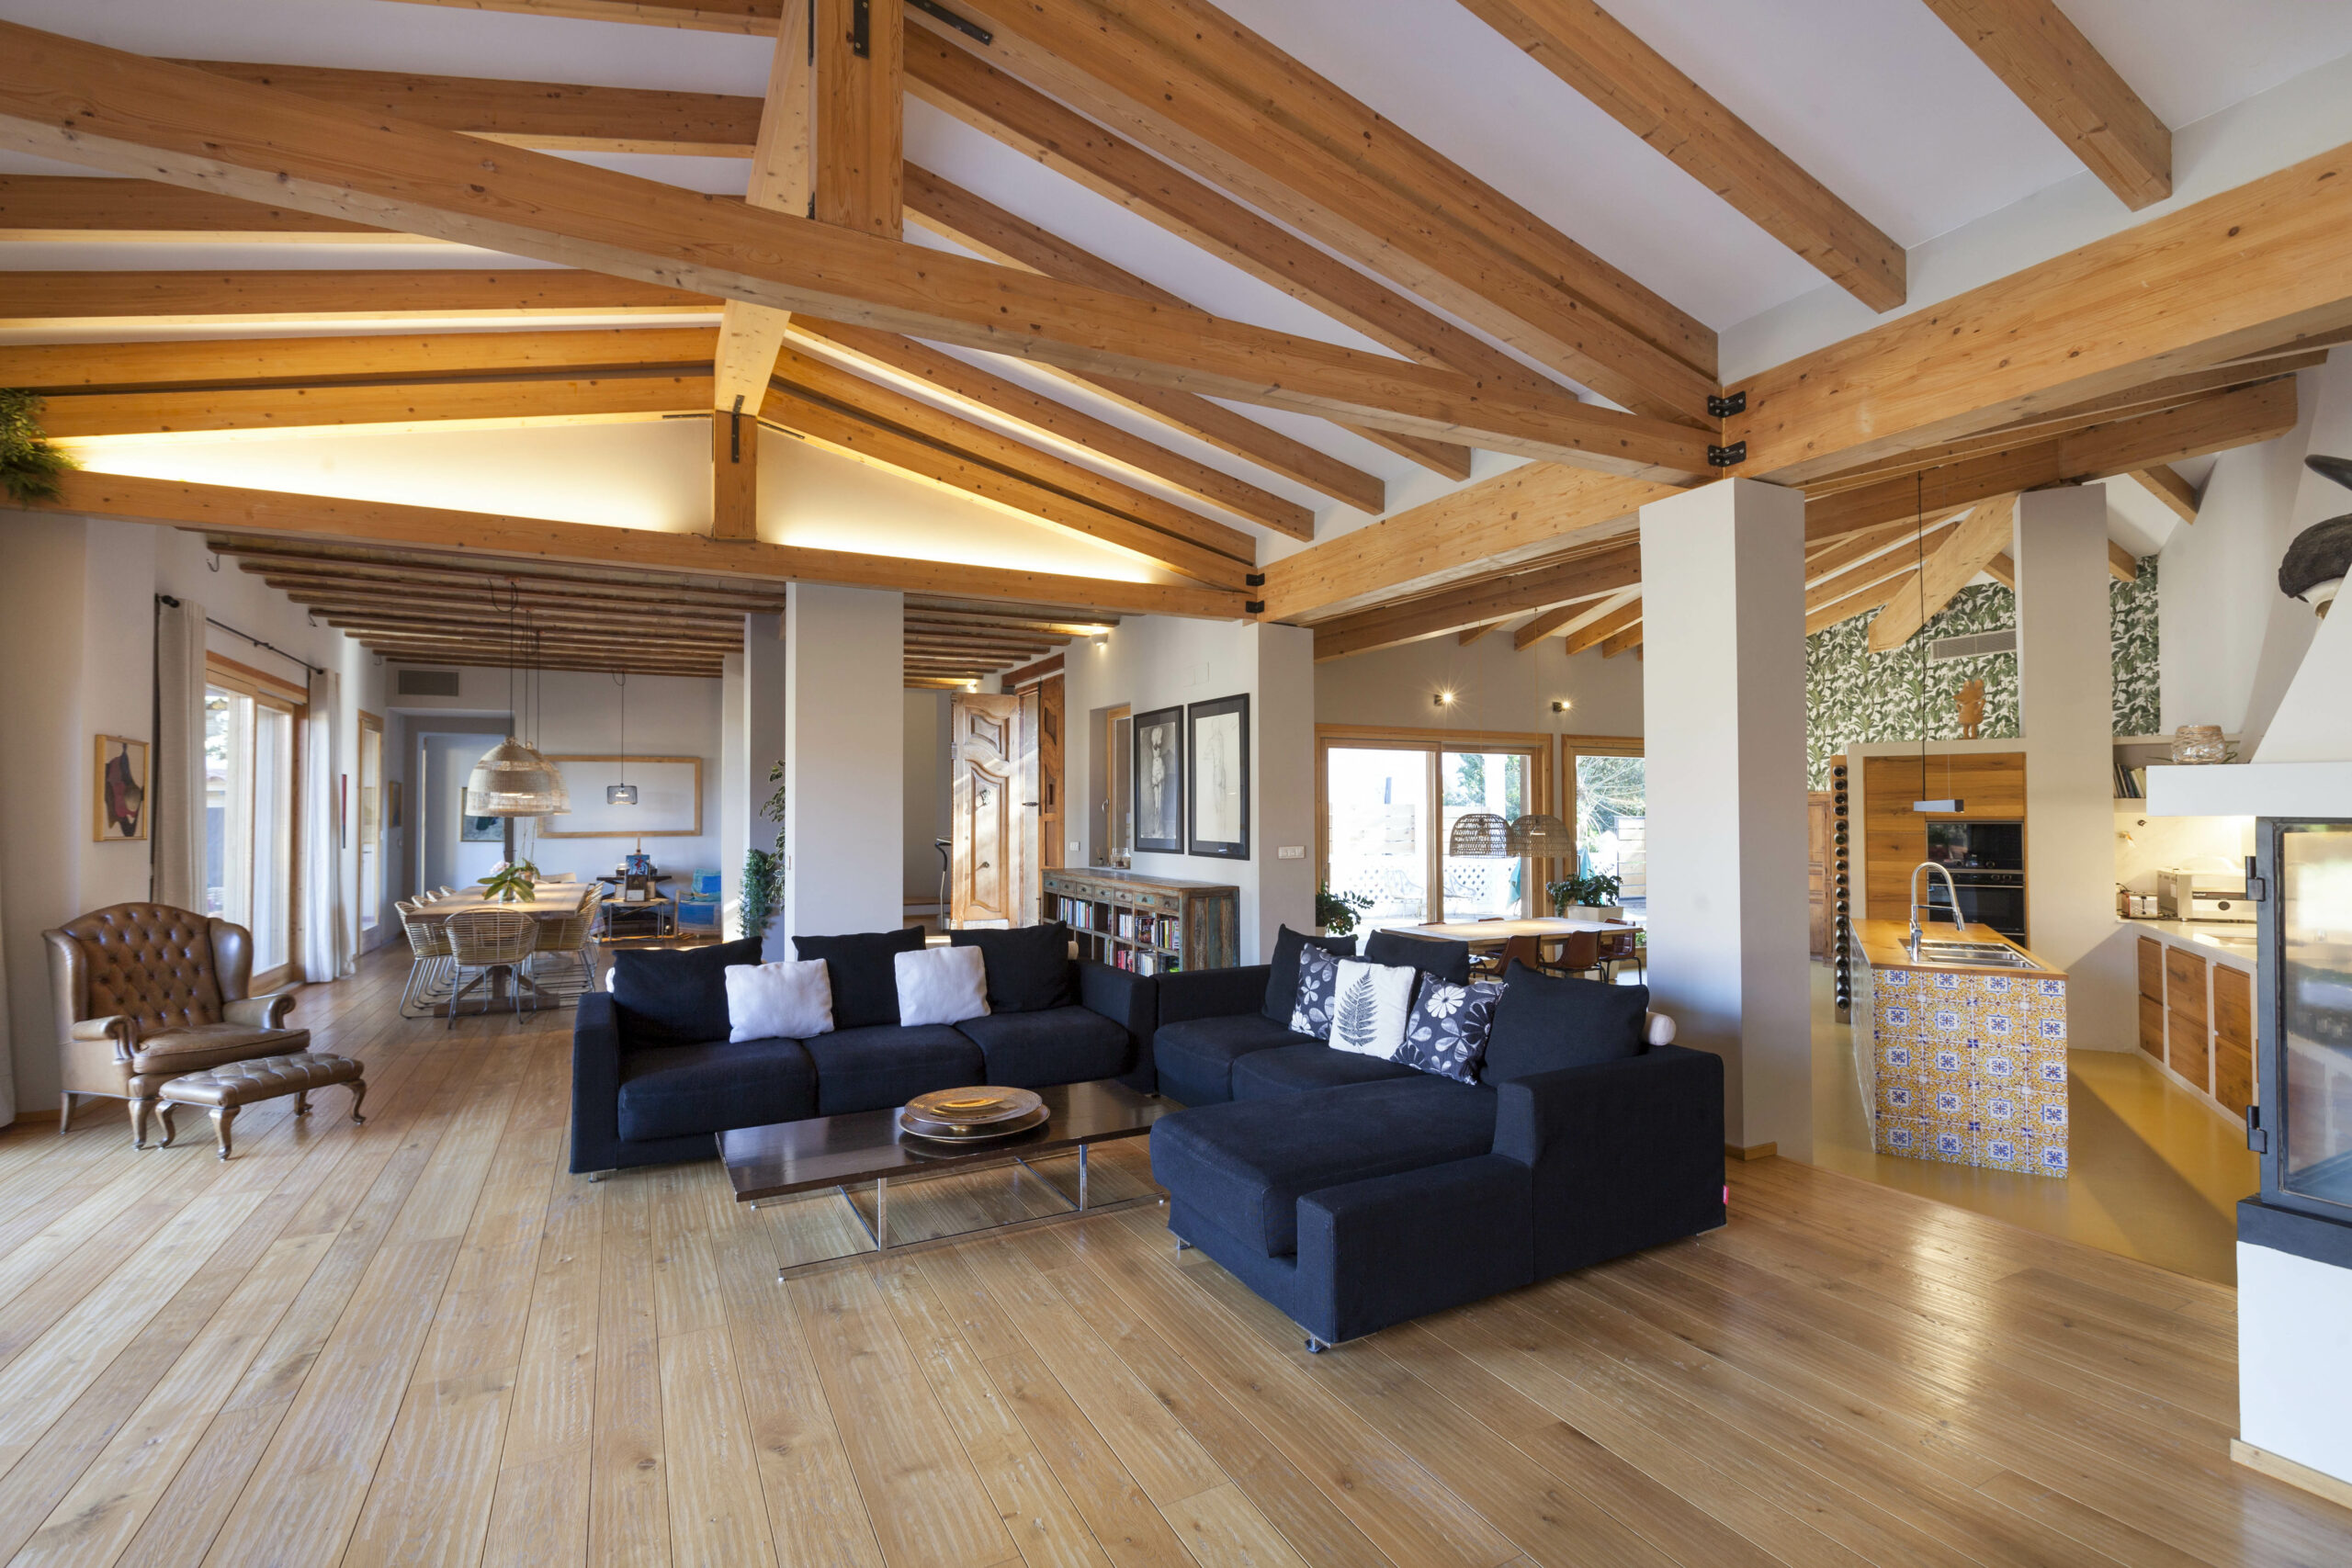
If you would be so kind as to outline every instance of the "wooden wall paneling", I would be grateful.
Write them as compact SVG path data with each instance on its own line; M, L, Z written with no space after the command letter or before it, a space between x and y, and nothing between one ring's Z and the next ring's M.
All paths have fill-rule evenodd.
M2213 1066L2212 1096L2224 1107L2242 1117L2254 1097L2255 1030L2251 976L2228 964L2216 964L2211 966Z
M1827 958L1830 923L1828 889L1834 817L1832 793L1825 791L1808 792L1808 888L1810 953L1815 960Z

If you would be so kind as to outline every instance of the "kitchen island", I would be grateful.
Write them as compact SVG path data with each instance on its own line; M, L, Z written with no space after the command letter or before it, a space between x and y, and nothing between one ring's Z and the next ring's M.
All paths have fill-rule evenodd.
M1876 1153L2060 1178L2068 1175L2067 976L1985 928L1972 925L1957 942L1983 944L1980 953L1954 952L1955 934L1949 925L1932 926L1918 956L1908 948L1905 921L1867 919L1853 924L1856 967L1855 1025L1871 1032L1856 1049Z

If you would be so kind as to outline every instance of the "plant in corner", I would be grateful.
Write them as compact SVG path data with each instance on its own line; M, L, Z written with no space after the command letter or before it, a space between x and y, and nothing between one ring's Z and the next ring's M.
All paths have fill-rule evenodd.
M1374 901L1371 896L1356 893L1334 895L1327 884L1317 891L1316 901L1316 918L1318 928L1327 935L1345 936L1353 933L1359 923L1358 911L1369 908Z
M780 851L754 848L747 850L740 897L743 937L763 937L775 914L784 879L785 857ZM783 783L784 766L780 760L772 763L768 780L777 787L755 813L757 817L781 826L786 821L786 788Z
M44 400L28 390L0 388L0 489L12 501L19 504L57 500L61 493L59 475L81 466L71 457L50 444L37 418Z
M501 903L533 902L536 897L536 884L541 873L533 862L522 860L512 863L501 863L483 882L484 895Z

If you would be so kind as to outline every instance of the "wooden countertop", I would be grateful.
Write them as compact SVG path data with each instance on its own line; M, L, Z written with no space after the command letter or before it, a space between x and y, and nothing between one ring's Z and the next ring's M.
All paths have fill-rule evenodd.
M1932 940L1991 941L1999 942L2028 957L2036 967L2029 969L1999 965L1980 965L1914 960L1907 948L1908 922L1892 919L1866 919L1853 923L1856 942L1863 960L1873 967L1952 974L2030 976L2043 978L2064 978L2064 972L2043 962L2029 951L1981 925L1971 925L1965 937L1954 938L1951 927L1939 923L1928 929Z

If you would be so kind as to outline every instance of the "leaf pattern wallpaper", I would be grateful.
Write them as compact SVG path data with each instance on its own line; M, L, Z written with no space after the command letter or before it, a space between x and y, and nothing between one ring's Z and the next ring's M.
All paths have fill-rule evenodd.
M1829 758L1849 744L1921 739L1921 641L2010 629L2016 626L2016 594L1999 584L1984 583L1963 589L1903 648L1881 655L1867 649L1868 615L1857 615L1807 638L1807 755L1809 789L1827 790ZM2115 735L2154 733L2158 724L2156 559L2142 558L2136 582L2109 582ZM1980 738L2014 739L2019 735L2018 661L2014 652L1927 664L1925 710L1928 740L1959 739L1957 692L1971 679L1984 682L1984 712Z

